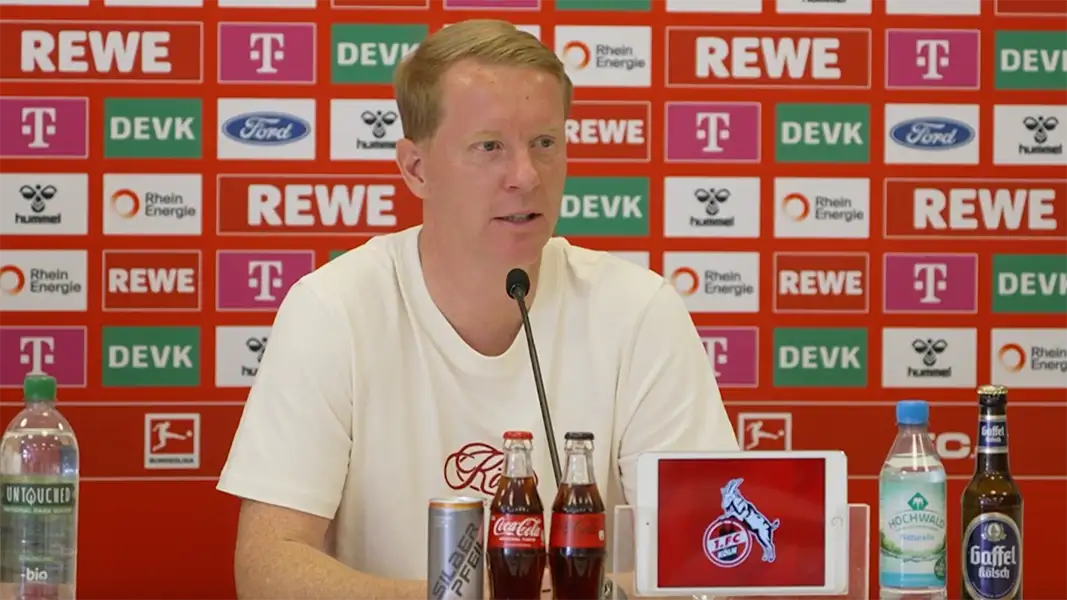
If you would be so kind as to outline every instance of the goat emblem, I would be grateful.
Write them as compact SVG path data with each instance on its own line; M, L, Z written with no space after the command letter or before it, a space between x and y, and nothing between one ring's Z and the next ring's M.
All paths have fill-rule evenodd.
M709 525L704 534L704 544L705 554L712 563L722 567L736 567L747 559L752 550L753 542L762 548L762 561L767 562L775 562L776 552L773 536L780 525L779 519L770 520L750 501L741 494L740 487L744 480L740 477L729 481L721 491L722 496L721 507L724 512Z

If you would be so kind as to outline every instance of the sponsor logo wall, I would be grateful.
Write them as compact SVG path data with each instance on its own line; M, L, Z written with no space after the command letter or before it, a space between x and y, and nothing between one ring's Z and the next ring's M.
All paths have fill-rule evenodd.
M420 223L422 211L391 163L401 126L389 81L395 64L431 32L469 17L504 17L540 38L560 56L577 88L566 132L571 164L558 231L577 243L611 252L662 273L683 296L707 349L744 449L844 449L850 459L852 501L876 505L877 473L893 434L893 401L916 397L933 402L931 428L957 497L972 469L976 385L989 382L1010 386L1013 468L1026 498L1028 515L1026 589L1034 597L1065 597L1062 497L1067 496L1067 67L1066 3L1059 0L320 0L0 0L0 401L4 425L20 408L22 377L47 371L59 380L61 405L80 438L83 455L80 596L118 598L127 589L163 589L183 597L229 597L236 502L213 489L268 339L274 312L295 280L369 238ZM172 575L175 562L203 574L193 579ZM121 554L124 578L116 579L109 553ZM129 525L114 546L116 513Z

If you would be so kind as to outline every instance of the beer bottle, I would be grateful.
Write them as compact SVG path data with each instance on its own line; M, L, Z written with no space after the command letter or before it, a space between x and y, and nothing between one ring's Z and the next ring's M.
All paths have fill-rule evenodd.
M1017 485L1010 474L1006 415L1007 391L1003 386L983 385L978 389L979 419L975 472L962 494L961 595L966 600L1017 600L1022 598L1023 500Z

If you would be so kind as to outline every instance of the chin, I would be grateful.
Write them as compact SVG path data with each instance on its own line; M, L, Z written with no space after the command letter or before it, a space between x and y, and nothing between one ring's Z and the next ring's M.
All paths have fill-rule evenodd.
M546 228L542 231L512 232L502 236L494 236L497 238L492 245L495 249L494 253L502 263L510 268L517 267L527 268L538 262L544 248L551 236L551 231Z

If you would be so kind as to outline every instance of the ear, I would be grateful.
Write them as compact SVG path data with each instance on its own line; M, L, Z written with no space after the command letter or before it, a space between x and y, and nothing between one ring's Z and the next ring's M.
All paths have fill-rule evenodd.
M428 185L425 178L424 165L421 155L422 150L418 144L407 138L402 138L397 142L396 151L396 161L401 174L412 193L420 199L425 199L428 194Z

